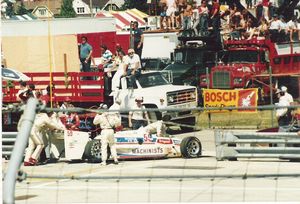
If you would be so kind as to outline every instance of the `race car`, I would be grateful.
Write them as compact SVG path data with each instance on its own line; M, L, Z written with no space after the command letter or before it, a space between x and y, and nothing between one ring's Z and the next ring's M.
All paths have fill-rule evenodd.
M117 152L119 159L128 159L165 158L174 157L195 158L200 157L202 153L202 146L200 140L195 137L187 137L182 140L174 137L159 137L155 134L146 134L142 127L140 130L131 130L116 132L115 137ZM101 139L90 139L89 133L85 132L65 130L64 133L55 134L51 137L50 148L50 152L53 158L58 159L63 158L62 152L65 151L64 158L67 160L87 160L90 162L101 162ZM110 153L108 150L108 158L110 157Z

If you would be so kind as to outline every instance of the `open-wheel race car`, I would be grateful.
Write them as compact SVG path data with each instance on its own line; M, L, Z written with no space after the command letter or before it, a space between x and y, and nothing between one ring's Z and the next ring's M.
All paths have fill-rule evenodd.
M173 137L159 137L155 134L147 134L142 129L137 130L131 130L116 132L115 134L116 148L119 159L144 159L148 158L151 159L176 157L193 158L201 157L202 152L202 146L200 140L196 137L188 137L181 139L183 140ZM101 162L101 139L89 139L89 133L85 132L65 130L64 133L59 134L55 134L51 137L50 146L50 151L52 158L57 159L64 158L67 160L87 160L90 162ZM109 147L108 149L108 159L110 156ZM63 158L63 152L65 153Z

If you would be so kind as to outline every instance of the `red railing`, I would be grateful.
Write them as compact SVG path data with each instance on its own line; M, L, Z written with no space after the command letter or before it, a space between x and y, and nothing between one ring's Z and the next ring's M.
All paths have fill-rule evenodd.
M104 72L70 72L66 74L66 76L64 72L52 72L52 82L55 86L55 89L53 91L53 102L61 102L65 101L67 97L70 98L71 102L104 102ZM26 83L29 84L34 84L37 91L38 90L45 90L50 83L50 73L42 73L23 73L32 79ZM19 82L13 82L9 85L7 81L3 81L2 85L3 89L3 102L10 103L17 102L16 94L19 89Z

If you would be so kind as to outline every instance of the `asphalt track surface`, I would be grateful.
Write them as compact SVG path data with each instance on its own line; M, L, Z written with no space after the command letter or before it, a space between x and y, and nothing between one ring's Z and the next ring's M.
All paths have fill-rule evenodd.
M203 148L203 157L194 159L175 158L155 160L121 161L119 165L110 164L106 166L81 162L71 163L64 161L33 167L20 167L30 176L47 175L52 178L29 178L22 182L16 184L16 203L100 203L133 202L137 203L146 202L242 202L278 202L300 202L300 177L293 176L300 173L300 163L274 159L245 159L237 161L216 161L215 156L214 136L212 130L204 130L199 132L180 134L176 137L196 136L201 140ZM7 161L2 161L4 173L7 166ZM81 176L85 179L72 179ZM54 177L61 177L60 180Z

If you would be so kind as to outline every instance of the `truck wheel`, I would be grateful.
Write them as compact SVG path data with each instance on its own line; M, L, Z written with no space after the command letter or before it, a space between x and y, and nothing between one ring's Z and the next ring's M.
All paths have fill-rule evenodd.
M202 154L202 147L201 143L199 139L195 137L187 137L183 139L180 145L180 147L181 153L184 158L196 158L201 156Z
M99 140L91 140L86 144L84 153L83 157L89 161L87 162L96 163L101 162L101 141ZM107 151L107 155L109 159L111 152L110 154L110 149L108 146Z

